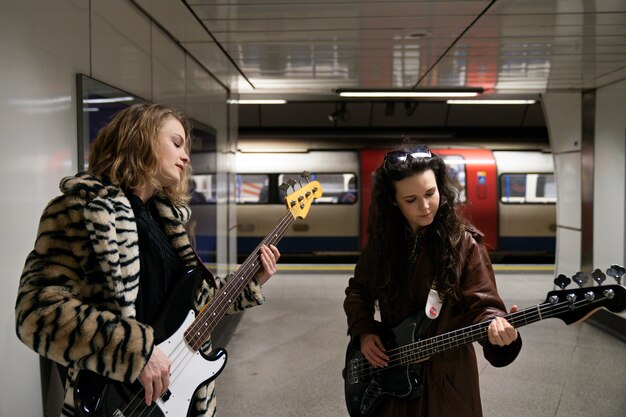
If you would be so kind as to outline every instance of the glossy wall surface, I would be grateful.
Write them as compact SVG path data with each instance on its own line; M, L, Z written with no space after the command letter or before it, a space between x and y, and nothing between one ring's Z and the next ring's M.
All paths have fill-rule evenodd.
M21 344L15 335L13 310L20 274L27 255L34 245L38 221L45 204L58 193L58 180L77 171L77 129L76 74L81 73L146 99L176 106L195 119L217 130L219 186L218 222L227 222L228 183L226 171L229 167L228 150L234 148L236 118L230 119L226 101L233 71L225 59L216 59L214 67L208 68L189 56L171 36L209 36L193 24L182 2L134 2L123 0L27 0L18 2L3 0L0 16L0 138L2 145L0 170L3 180L0 186L0 227L2 231L0 257L3 273L0 278L3 289L0 293L0 367L3 371L0 377L0 417L35 417L43 415L39 362L36 354ZM169 12L171 26L163 27L154 24L150 12L161 4L160 13ZM224 232L218 238L218 263L227 264L227 241ZM141 9L134 4L145 4Z

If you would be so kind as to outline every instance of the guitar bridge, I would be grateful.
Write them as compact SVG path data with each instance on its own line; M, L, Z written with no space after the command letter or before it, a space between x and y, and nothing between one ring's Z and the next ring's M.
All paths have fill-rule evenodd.
M347 378L349 383L352 384L356 384L360 382L359 373L358 369L359 369L360 362L361 362L359 358L355 358L351 360L347 369Z

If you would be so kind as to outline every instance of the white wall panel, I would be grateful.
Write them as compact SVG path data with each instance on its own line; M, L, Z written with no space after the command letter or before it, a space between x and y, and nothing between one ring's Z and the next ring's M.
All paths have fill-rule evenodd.
M212 103L216 101L214 96L217 94L225 97L225 91L205 69L195 61L187 56L186 96L187 100L186 104L187 114L198 121L216 128L216 126L212 126L211 122L216 120L212 117L211 112ZM224 97L224 101L221 105L227 105ZM219 100L215 105L220 105Z
M39 362L36 354L24 346L15 336L14 319L15 297L21 272L27 255L34 245L38 221L46 202L59 193L58 184L61 177L73 174L77 167L77 144L75 94L75 73L89 71L89 26L88 3L84 1L61 1L28 0L3 2L0 17L0 129L2 144L0 171L3 180L0 184L0 228L2 232L0 243L0 263L2 267L0 301L0 366L2 370L0 377L0 417L36 417L42 415Z
M151 62L151 29L150 20L128 1L124 0L91 0L92 8L92 29L91 33L92 45L92 77L148 100L152 99Z
M180 110L184 110L185 106L185 52L179 47L155 25L153 25L152 46L153 101L158 102L172 106Z
M617 263L622 265L626 263L625 246L625 208L626 178L625 169L626 159L626 80L598 89L596 97L596 124L594 155L594 239L593 250L594 267L605 269L611 264Z
M194 82L186 83L185 61L194 62L167 36L156 29L152 32L150 19L128 0L58 0L54 2L39 0L3 2L3 11L0 15L0 98L0 136L3 142L0 169L3 179L0 192L1 226L3 232L0 255L4 273L1 278L4 290L0 296L0 328L4 335L0 342L0 365L2 369L0 399L0 417L37 417L43 415L39 363L37 355L21 344L15 335L13 310L19 278L27 254L33 248L38 220L47 201L59 193L58 184L61 177L74 174L77 169L76 73L82 73L144 98L178 106L190 105L194 117L218 129L218 145L222 151L232 146L227 140L230 132L236 132L236 119L229 124L226 109L227 91L199 65L193 66ZM226 178L228 157L220 158L224 203L229 187ZM221 57L210 63L218 72L232 73ZM226 236L222 236L218 255L226 259ZM226 218L226 208L219 207L222 218ZM191 100L187 101L186 94L191 91Z
M233 91L237 89L240 82L245 88L250 89L250 84L242 77L240 77L239 73L235 67L214 42L186 43L182 42L183 46L192 54L193 54L204 67L211 71L211 73L225 85Z
M581 231L558 227L557 232L556 258L555 261L556 265L555 274L564 274L569 277L570 277L580 270L581 260Z
M217 222L218 226L217 233L217 274L223 276L228 272L232 272L232 268L229 269L228 264L235 262L227 258L229 247L228 237L224 230L230 229L230 224L234 224L233 209L230 213L227 204L234 185L229 183L228 172L232 171L232 165L231 160L234 156L228 152L229 146L228 140L236 140L228 134L229 126L229 121L227 113L227 92L205 69L194 60L187 56L186 71L186 104L187 114L196 120L212 127L217 130ZM234 252L235 243L231 243L230 253Z
M554 154L563 152L578 151L581 149L581 132L582 126L581 115L581 97L580 93L550 93L542 95L542 103L549 133L552 150Z
M581 226L581 158L579 153L568 153L555 155L555 171L557 183L557 222L559 226L563 226L580 230Z

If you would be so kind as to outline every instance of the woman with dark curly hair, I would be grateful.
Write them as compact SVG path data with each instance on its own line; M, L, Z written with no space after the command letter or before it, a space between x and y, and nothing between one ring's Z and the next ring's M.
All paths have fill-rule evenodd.
M412 337L427 338L490 320L486 338L480 341L486 359L494 366L506 366L516 358L521 348L521 340L516 329L502 317L506 312L504 304L497 292L494 274L481 234L464 219L455 206L457 192L447 173L445 162L425 145L416 145L409 149L389 152L376 172L371 205L369 209L368 240L347 287L344 305L352 345L381 377L376 383L381 385L371 389L359 404L359 408L369 402L370 408L361 414L369 416L419 417L482 416L477 364L473 346L469 343L440 354L435 354L420 366L406 364L398 370L385 369L393 359L390 352L401 350L396 337L404 326L411 329ZM414 379L408 385L412 392L408 396L394 378ZM379 310L380 321L375 319L376 306Z

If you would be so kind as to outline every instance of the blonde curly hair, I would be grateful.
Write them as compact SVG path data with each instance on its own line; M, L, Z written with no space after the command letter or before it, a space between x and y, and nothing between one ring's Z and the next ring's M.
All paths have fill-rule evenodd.
M189 155L191 142L189 121L183 114L167 106L160 104L141 103L133 105L115 114L111 121L98 131L96 138L90 148L88 172L99 177L106 177L114 184L128 190L133 190L149 184L176 204L186 203L189 199L187 188L187 179L190 174L190 168L188 163L178 183L175 187L162 187L157 178L159 167L158 143L160 130L167 119L173 117L181 123L185 132L185 150Z

